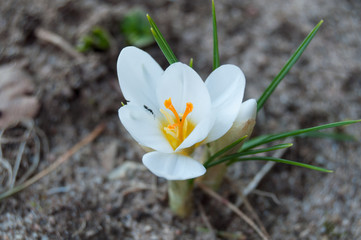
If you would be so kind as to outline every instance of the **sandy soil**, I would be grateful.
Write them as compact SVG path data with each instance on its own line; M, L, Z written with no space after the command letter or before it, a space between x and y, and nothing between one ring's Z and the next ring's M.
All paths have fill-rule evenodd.
M242 220L225 207L196 188L195 201L201 204L216 235L209 231L198 206L190 218L183 220L173 216L167 206L166 182L155 177L141 166L142 151L134 142L119 122L117 111L123 99L117 83L115 64L118 53L125 45L124 38L119 32L119 22L130 9L139 8L151 14L181 61L186 62L193 56L195 69L205 78L210 72L212 64L212 31L210 1L139 1L122 1L2 0L0 4L0 65L15 64L29 75L35 85L35 93L41 105L38 115L34 117L35 126L43 131L49 144L49 151L43 151L36 173L48 166L100 123L106 123L106 130L93 142L78 152L57 170L23 191L1 202L0 223L0 239L259 239L258 235ZM247 77L246 98L258 98L300 42L321 18L325 21L319 32L304 54L259 114L255 134L278 132L341 120L361 118L361 1L316 0L294 1L278 0L266 1L217 0L216 4L219 30L221 62L239 65ZM314 138L297 138L294 146L283 157L336 170L333 175L277 164L259 185L258 190L275 194L281 203L255 192L247 198L272 239L361 239L361 150L360 145L361 131L360 124L335 130L354 135L358 141L348 142ZM72 46L95 25L100 25L110 32L112 40L109 51L82 54L65 50L41 37L38 29L44 29L57 35ZM239 191L265 163L248 163L237 166L219 192L224 197L234 202ZM168 64L156 45L145 48L164 68ZM35 147L33 143L27 148L26 157L19 170L19 176L25 172ZM108 179L109 173L118 166L126 166L127 172L119 179ZM17 146L13 145L4 151L11 156L16 156ZM241 210L252 218L250 210L242 205ZM18 127L7 134L16 134L24 129Z

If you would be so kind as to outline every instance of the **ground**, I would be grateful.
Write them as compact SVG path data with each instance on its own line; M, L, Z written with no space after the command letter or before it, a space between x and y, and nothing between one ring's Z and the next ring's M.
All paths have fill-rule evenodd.
M121 1L5 0L0 2L0 65L14 64L28 74L35 87L33 94L39 99L40 109L34 120L36 128L43 132L41 139L42 152L36 173L43 170L100 124L107 126L97 139L75 153L73 157L33 185L1 202L0 223L0 239L260 239L255 231L226 207L198 189L195 190L195 209L191 217L183 219L173 216L167 205L166 181L155 177L141 166L142 149L138 147L119 122L117 111L124 99L117 84L116 61L119 52L126 44L119 30L119 23L130 10L137 8L149 13L157 23L180 61L187 63L194 57L194 67L204 79L212 70L212 50L211 1L166 0L146 1ZM221 62L237 65L244 71L247 79L245 98L258 98L310 30L323 18L324 23L307 50L259 113L254 135L279 132L342 120L361 118L361 22L359 1L315 0L296 1L276 0L239 1L235 0L216 0L218 22ZM255 192L247 197L254 211L244 206L239 208L252 218L256 214L272 239L361 239L361 149L359 145L361 137L360 123L346 128L339 128L334 131L353 135L358 141L337 141L333 139L307 138L293 139L294 146L283 154L284 158L313 164L335 170L331 175L295 167L277 164L263 179ZM238 164L218 193L234 203L238 193L265 163ZM80 53L72 51L79 39L95 25L104 27L111 35L111 47L106 51L95 51ZM167 62L155 44L145 48L163 67L167 67ZM27 148L24 161L19 170L19 179L36 146L32 143ZM120 178L109 178L109 174L118 166L128 166ZM44 37L44 30L64 40L60 46ZM13 144L3 151L13 157L17 145ZM25 129L18 126L7 133L11 135ZM264 196L265 192L274 194L280 202ZM202 214L206 216L215 234L208 227ZM72 47L65 50L64 42ZM50 150L46 150L45 138Z

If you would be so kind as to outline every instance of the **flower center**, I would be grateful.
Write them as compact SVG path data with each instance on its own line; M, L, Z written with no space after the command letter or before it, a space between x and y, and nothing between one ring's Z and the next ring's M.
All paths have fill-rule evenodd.
M161 112L165 117L167 121L164 124L162 129L167 139L173 148L175 150L193 130L195 126L189 120L188 122L187 116L192 112L193 108L193 104L190 102L186 103L186 108L183 114L178 114L172 103L171 98L164 101L164 106L172 112L174 116L173 116L166 111L162 109L160 109Z

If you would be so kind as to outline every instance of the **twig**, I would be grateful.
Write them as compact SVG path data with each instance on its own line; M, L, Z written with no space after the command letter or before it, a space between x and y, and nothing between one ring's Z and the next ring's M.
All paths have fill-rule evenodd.
M268 174L275 164L275 162L267 162L262 168L254 177L244 190L242 192L242 197L237 199L235 206L239 207L241 206L243 202L243 198L247 197L253 190L255 190L263 178ZM274 158L275 157L279 158L283 156L283 155L287 149L288 148L283 148L285 149L281 149L274 154Z
M8 190L13 188L15 184L20 184L24 181L34 172L37 167L39 161L40 155L40 144L39 139L34 130L34 124L33 120L23 120L18 124L26 129L25 132L21 136L14 138L4 138L3 135L6 129L0 130L0 159L3 166L8 168L6 168L9 177L10 176L9 180L4 188L1 187L0 192ZM23 160L24 152L28 142L32 135L34 135L33 139L35 144L35 154L31 163L30 167L27 167L25 172L20 179L21 180L16 180L20 166ZM10 163L7 159L3 158L2 147L2 143L16 143L20 142L15 161L13 168ZM2 186L4 177L5 176L1 176L0 182Z
M35 131L38 137L40 138L43 151L43 153L45 156L50 152L49 143L49 142L45 133L42 129L36 126L34 126Z
M252 180L242 192L243 196L247 196L257 187L260 182L265 176L273 167L275 164L275 162L266 162L268 163L264 165L260 171L256 174Z
M281 203L280 201L274 193L264 191L256 189L252 191L254 192L253 193L258 195L268 197L272 199L277 205L280 205Z
M39 180L53 171L59 166L65 162L80 149L91 142L104 130L105 126L104 124L100 124L88 135L70 149L62 155L53 163L45 169L40 172L22 184L19 185L1 194L0 195L0 200L4 199L28 187Z
M21 177L17 182L17 184L20 184L24 182L30 176L31 176L36 169L38 165L40 158L40 140L38 136L34 130L32 133L33 135L34 133L33 141L34 139L35 149L35 153L30 167L27 168L27 170Z
M0 156L0 166L4 166L1 168L4 168L7 172L7 179L5 183L6 174L5 173L1 173L0 184L0 192L4 190L5 190L9 189L12 181L12 167L7 159L5 159ZM4 187L1 186L4 185Z
M20 144L15 163L13 170L13 178L10 187L12 189L15 184L17 175L20 165L22 161L23 154L28 140L33 130L34 122L32 121L26 121L21 123L27 128L27 131L24 133L22 142ZM32 168L28 169L32 172ZM27 171L27 172L28 173L30 171ZM35 167L36 169L36 166Z
M252 206L249 202L247 198L244 198L244 202L245 206L255 220L262 231L269 239L270 237L262 222Z
M41 28L37 28L35 31L35 33L36 37L46 42L48 42L58 47L71 56L77 59L78 61L83 62L85 58L71 46L68 42L58 35L56 34Z
M196 202L201 214L201 217L207 228L210 234L210 238L213 240L216 240L216 235L214 230L206 214L205 213L204 209L201 204L198 201Z
M263 240L268 240L268 239L264 234L251 219L247 216L239 209L233 204L226 199L221 196L203 184L199 182L196 184L207 194L225 205L230 209L236 214L244 220L248 225L252 227Z

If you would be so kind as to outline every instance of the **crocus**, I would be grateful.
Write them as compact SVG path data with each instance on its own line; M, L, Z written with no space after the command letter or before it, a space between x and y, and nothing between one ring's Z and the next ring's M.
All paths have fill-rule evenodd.
M194 178L203 175L206 170L203 165L192 157L195 148L203 144L215 141L227 133L237 118L242 102L245 85L245 78L243 72L237 67L233 65L222 65L211 73L204 83L201 78L191 67L179 62L172 64L164 71L154 59L147 53L135 47L126 47L120 53L117 64L117 68L120 87L127 103L118 110L119 118L126 129L138 143L151 151L145 154L142 160L144 165L157 176L172 180L182 180Z

